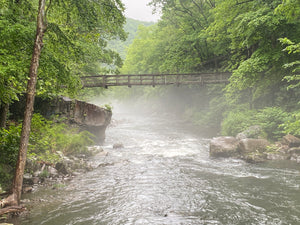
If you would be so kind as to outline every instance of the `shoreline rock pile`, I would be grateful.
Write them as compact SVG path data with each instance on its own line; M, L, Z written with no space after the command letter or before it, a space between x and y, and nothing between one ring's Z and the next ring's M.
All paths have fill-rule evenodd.
M295 162L300 163L300 139L294 136L289 134L283 137L281 141L275 143L271 143L267 140L258 136L259 128L255 126L244 132L239 134L235 137L231 136L226 136L216 137L211 140L209 149L211 157L229 157L242 159L248 162L253 163L264 162L268 160L290 160Z
M26 163L26 172L23 177L23 193L32 192L37 186L44 185L50 185L56 183L63 183L68 181L75 177L76 175L90 171L97 167L97 165L93 165L92 161L88 159L91 154L91 156L103 153L103 149L99 146L89 147L90 155L81 154L66 156L61 153L61 160L54 164L45 162L41 162L28 159Z

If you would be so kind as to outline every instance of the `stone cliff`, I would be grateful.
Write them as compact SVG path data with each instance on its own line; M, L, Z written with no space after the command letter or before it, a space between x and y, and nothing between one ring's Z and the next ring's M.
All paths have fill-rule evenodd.
M104 142L105 136L105 132L106 128L110 123L112 115L111 111L89 103L81 101L75 100L70 99L66 97L60 97L49 99L50 98L44 99L37 97L35 103L34 112L39 113L48 119L52 116L57 115L61 118L64 118L64 122L73 125L78 126L82 130L87 130L95 135L95 141L100 144ZM25 104L22 98L20 101L13 104L10 109L13 113L13 119L22 119L23 113L23 109Z

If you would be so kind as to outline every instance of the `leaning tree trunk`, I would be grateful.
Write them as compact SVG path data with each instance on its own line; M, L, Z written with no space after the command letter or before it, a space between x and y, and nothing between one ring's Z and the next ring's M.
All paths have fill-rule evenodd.
M24 114L24 118L22 126L20 145L18 157L13 185L12 189L12 193L9 197L5 199L0 202L2 207L7 206L15 206L20 204L20 200L22 191L23 178L26 161L27 150L30 132L31 120L32 118L37 78L37 73L39 65L39 61L43 44L43 38L45 31L46 27L45 18L45 0L39 0L39 7L37 19L37 23L36 36L31 62L29 74L29 79L27 85L27 89L26 106Z

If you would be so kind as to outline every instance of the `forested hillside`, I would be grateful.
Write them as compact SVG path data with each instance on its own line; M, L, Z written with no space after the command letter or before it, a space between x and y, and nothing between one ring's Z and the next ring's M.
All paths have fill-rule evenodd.
M126 18L126 23L124 27L125 32L128 34L127 39L124 41L120 40L113 40L108 43L108 48L113 50L119 53L122 59L125 59L126 55L126 49L133 41L136 35L139 25L148 26L155 24L151 22L146 22L135 20L130 18Z
M165 100L164 104L177 109L188 119L202 126L217 127L222 124L222 134L233 135L252 125L258 124L264 127L265 136L274 140L278 138L284 133L291 133L295 135L300 135L300 32L300 2L296 0L277 0L267 1L253 0L247 1L225 0L208 1L196 0L192 1L182 0L152 0L152 6L162 10L162 18L159 23L149 27L139 27L138 35L130 47L122 71L124 73L166 73L210 71L228 71L233 73L228 86L209 86L205 88L195 86L178 88L170 87L167 92L165 88L157 89L144 89L144 95L154 94Z

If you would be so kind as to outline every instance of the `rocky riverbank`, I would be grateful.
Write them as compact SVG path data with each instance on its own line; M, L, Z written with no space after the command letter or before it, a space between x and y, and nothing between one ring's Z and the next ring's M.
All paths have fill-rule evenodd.
M235 137L230 136L226 136L216 137L211 140L210 145L210 157L230 157L242 159L248 162L253 163L264 162L268 160L290 160L295 162L300 163L300 139L290 134L283 137L279 142L271 143L267 140L255 135L255 133L259 133L258 131L259 127L253 127L248 130L244 132L239 134Z
M27 160L23 183L23 193L32 192L36 188L41 185L55 185L64 183L68 181L78 174L87 172L97 167L99 165L95 165L89 160L91 156L99 155L101 158L101 155L105 156L106 154L100 146L96 146L92 147L89 147L89 154L81 154L66 156L60 153L60 159L57 163L53 164L45 162L34 161L29 159Z

